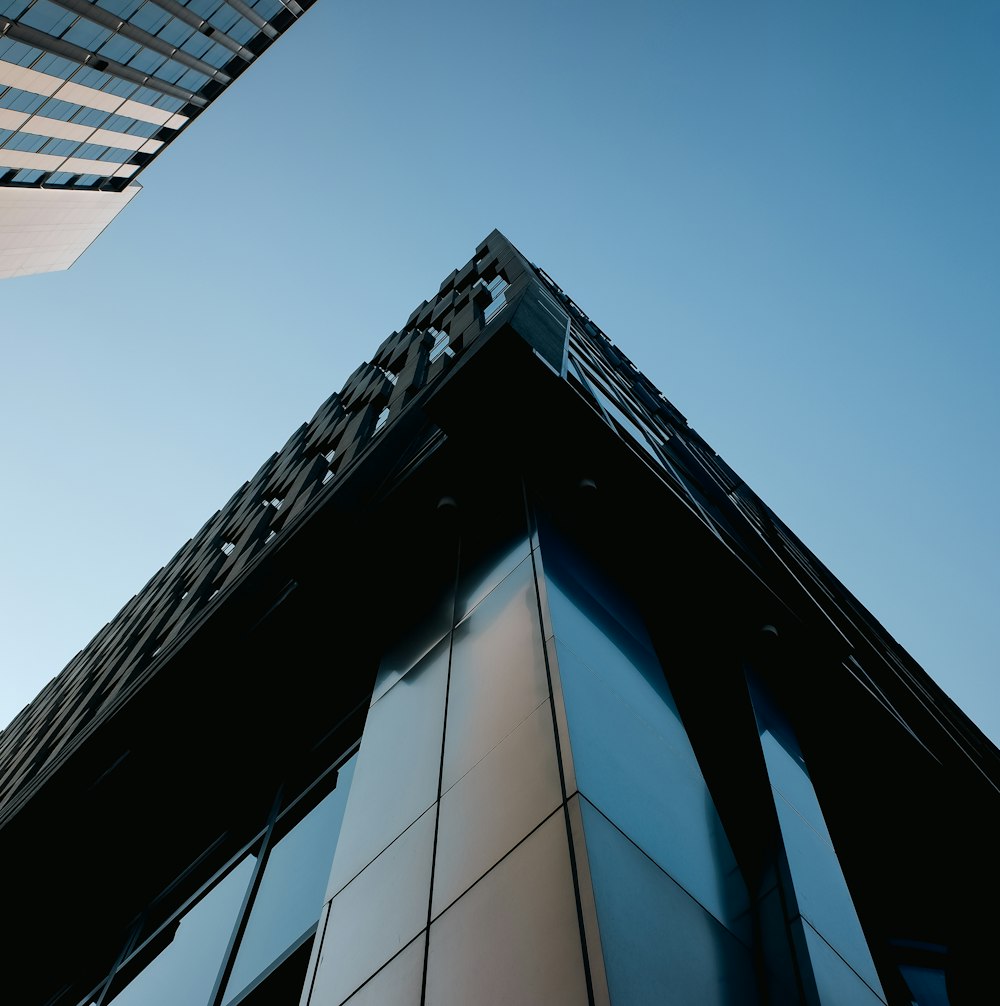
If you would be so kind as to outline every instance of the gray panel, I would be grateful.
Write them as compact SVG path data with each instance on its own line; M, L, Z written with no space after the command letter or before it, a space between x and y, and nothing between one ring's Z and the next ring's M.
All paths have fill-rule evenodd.
M432 915L437 915L493 866L562 802L562 795L553 736L551 706L546 701L443 796L440 807Z
M800 921L792 925L798 940L804 939L815 980L818 999L813 1000L812 989L807 996L811 1006L883 1006L883 1001L844 961L808 923Z
M331 905L309 1006L336 1006L342 1002L425 928L427 920L435 817L435 809L431 809L334 898Z
M421 1000L426 934L422 933L347 1001L347 1006L420 1006Z
M609 987L614 1006L738 1006L750 1006L757 1001L756 977L750 949L743 945L594 808L582 800L583 817Z
M529 1006L580 1006L588 1001L565 823L559 811L432 924L430 934L425 1006Z
M448 673L449 639L442 640L422 661L369 710L343 824L330 876L328 897L344 886L437 799Z
M549 695L531 561L528 557L495 589L455 631L442 789L446 790L480 760L535 709Z
M593 672L560 643L558 647L562 684L566 700L576 775L580 791L695 898L746 942L750 941L749 896L709 791L695 765L635 713L631 705L607 685L606 678Z

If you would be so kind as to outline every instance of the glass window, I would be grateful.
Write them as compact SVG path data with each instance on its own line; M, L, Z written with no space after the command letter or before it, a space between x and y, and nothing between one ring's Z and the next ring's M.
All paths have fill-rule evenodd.
M66 31L62 37L69 42L94 52L109 39L112 34L110 30L85 19L81 18Z
M195 57L201 57L212 45L211 40L199 32L195 33L191 33L181 48L186 52Z
M103 124L107 118L108 114L107 111L82 107L77 112L73 114L71 121L82 125L91 126L99 126Z
M112 37L98 50L100 54L120 63L126 63L138 52L141 47L138 43L117 34Z
M49 98L39 110L39 114L43 115L47 117L64 121L68 121L80 110L80 106L69 102L54 98Z
M17 19L20 15L28 6L30 0L8 0L8 2L0 3L0 15L12 19Z
M79 145L79 141L63 139L50 139L41 149L41 153L63 156L69 156Z
M738 1003L748 1006L757 1002L756 981L751 951L737 940L586 801L581 801L586 839L610 994L615 1006L656 1006L667 1002L681 1006L731 1006Z
M151 49L143 48L129 60L129 65L145 74L154 74L164 62L167 58Z
M129 20L142 4L143 0L98 0L98 6L118 16L123 20Z
M275 843L268 856L263 874L229 980L224 1002L228 1003L300 943L316 924L322 909L327 883L357 756L355 755L339 769L335 788Z
M23 66L28 66L35 62L42 54L41 50L8 38L1 38L0 43L0 60Z
M208 76L196 70L188 69L176 82L179 86L189 91L196 92L202 88L209 80Z
M141 969L122 988L117 980L107 1003L116 1006L172 1006L207 1003L217 976L252 875L255 857L248 855L174 923L166 928L135 956L144 962ZM127 964L121 971L127 973L132 970Z
M18 19L23 23L53 36L58 36L77 19L77 15L66 11L47 0L38 0Z
M51 53L47 53L31 66L34 70L63 78L68 78L79 68L80 64L60 56Z
M45 101L44 96L14 88L9 88L0 98L0 107L26 112L35 112Z
M164 25L173 20L169 13L165 11L154 3L147 2L129 19L131 24L152 34L159 34Z

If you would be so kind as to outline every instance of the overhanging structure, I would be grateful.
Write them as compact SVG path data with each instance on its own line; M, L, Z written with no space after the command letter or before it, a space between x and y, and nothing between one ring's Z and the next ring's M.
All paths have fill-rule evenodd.
M469 1004L970 1004L989 986L987 942L973 908L996 894L994 835L1000 767L996 750L555 282L495 231L209 522L0 736L0 838L7 914L18 922L7 947L26 988L18 1001L56 1006Z

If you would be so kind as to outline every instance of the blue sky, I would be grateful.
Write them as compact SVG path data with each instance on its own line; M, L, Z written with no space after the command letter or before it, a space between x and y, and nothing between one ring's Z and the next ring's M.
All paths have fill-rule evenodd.
M520 2L490 5L319 0L316 7L142 176L146 189L70 272L10 281L2 286L4 361L0 376L5 554L0 570L0 721L8 721L343 380L495 226L552 275L683 411L689 420L994 740L1000 739L998 528L1000 228L999 5L904 2Z

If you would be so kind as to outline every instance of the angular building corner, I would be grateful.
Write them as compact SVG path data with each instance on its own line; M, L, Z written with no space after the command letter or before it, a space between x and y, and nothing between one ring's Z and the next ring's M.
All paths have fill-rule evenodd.
M0 834L13 980L28 1006L373 1006L744 1004L963 1006L989 998L989 939L974 908L994 901L1000 753L551 278L495 231L325 403L0 735Z
M72 265L140 189L136 179L143 169L311 6L311 0L187 0L4 0L0 5L0 279L64 269Z

